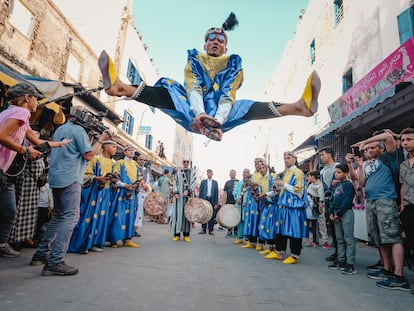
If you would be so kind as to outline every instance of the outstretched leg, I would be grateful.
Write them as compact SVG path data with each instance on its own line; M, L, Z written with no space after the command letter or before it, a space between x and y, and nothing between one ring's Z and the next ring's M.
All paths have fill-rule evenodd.
M138 86L127 84L119 79L115 66L112 60L106 52L102 51L99 57L98 63L103 79L103 84L105 91L108 95L120 97L124 96L131 99L141 102L153 107L176 110L174 104L168 92L165 88L148 86L142 81L139 82Z
M321 86L321 82L318 74L314 70L308 78L304 91L300 99L296 102L292 104L286 104L271 102L264 103L262 102L255 102L243 119L248 120L256 120L273 118L291 115L295 115L307 117L313 116L317 112L318 106L318 98Z

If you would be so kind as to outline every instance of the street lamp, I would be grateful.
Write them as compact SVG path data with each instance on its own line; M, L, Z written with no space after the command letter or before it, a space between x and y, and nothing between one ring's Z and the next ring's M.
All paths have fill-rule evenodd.
M148 108L144 110L141 115L138 128L136 140L138 141L139 139L140 134L141 136L141 128L144 115L147 111L152 111L150 110L152 109Z

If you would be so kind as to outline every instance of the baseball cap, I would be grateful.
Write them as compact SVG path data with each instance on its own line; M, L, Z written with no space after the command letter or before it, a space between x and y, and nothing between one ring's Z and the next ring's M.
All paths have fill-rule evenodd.
M26 95L31 95L35 96L39 99L42 99L46 97L38 91L33 85L26 83L17 83L16 85L9 87L7 94L8 98L11 99Z

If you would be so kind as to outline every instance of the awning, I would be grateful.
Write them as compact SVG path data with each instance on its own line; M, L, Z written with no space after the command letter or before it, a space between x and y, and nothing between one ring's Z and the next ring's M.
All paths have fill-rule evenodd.
M375 107L379 104L384 102L387 99L395 95L396 90L396 86L389 89L379 96L373 99L363 106L356 110L352 112L352 113L336 122L318 134L315 135L315 139L317 140L333 132L359 116L365 113L369 110Z
M303 142L292 151L295 152L296 152L307 149L317 149L317 142L315 138L315 135L311 135Z
M19 82L27 82L22 76L16 73L5 66L1 64L0 65L0 81L4 83L3 84L10 86L14 85Z

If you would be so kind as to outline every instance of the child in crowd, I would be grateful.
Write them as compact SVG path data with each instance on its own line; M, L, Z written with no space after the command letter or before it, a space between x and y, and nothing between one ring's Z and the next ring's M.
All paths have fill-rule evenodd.
M334 191L331 203L329 207L328 214L330 218L334 223L336 236L338 245L338 260L329 266L330 269L341 269L343 274L355 274L356 272L354 267L355 259L355 247L356 249L354 234L354 214L352 209L355 192L353 185L347 178L349 173L349 168L347 164L340 163L336 166L335 175L335 179L339 181Z
M40 192L38 212L36 231L34 241L38 242L41 240L46 227L51 218L53 211L53 197L52 190L49 186L48 180L48 176L46 174L46 182L44 186L40 187Z

